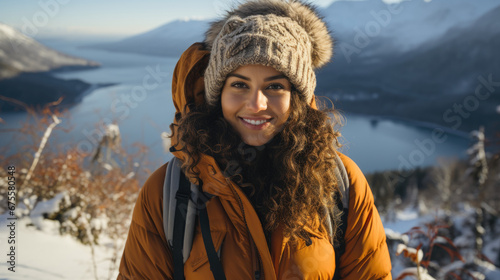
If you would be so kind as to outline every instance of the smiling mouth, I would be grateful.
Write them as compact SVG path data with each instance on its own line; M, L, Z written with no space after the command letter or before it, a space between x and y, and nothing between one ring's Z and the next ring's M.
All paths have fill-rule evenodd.
M271 119L256 119L240 118L241 119L246 123L250 125L256 126L260 126L266 123L271 121Z

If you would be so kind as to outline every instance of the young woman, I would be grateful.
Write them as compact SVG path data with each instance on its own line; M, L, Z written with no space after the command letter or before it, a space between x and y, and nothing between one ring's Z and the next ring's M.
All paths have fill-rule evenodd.
M317 110L314 95L316 82L314 70L330 61L333 43L325 24L311 6L298 1L254 0L243 4L212 24L203 43L195 43L181 56L174 73L172 88L173 99L177 112L172 126L172 152L182 163L182 169L191 182L198 184L203 192L213 196L206 204L211 237L226 279L334 279L391 279L391 267L384 230L366 179L353 161L336 151L339 133L333 129L336 112ZM137 202L120 267L119 279L173 279L174 271L172 251L165 238L162 213L163 191L166 169L166 164L152 174L142 189ZM208 259L199 223L197 223L190 253L184 265L184 279L214 279ZM337 154L346 168L350 187L345 231L332 238L325 224L327 220L333 221L333 233L339 232L341 212L335 201L341 197L335 172ZM337 261L335 243L343 242L346 249ZM325 207L333 214L334 220L324 211Z

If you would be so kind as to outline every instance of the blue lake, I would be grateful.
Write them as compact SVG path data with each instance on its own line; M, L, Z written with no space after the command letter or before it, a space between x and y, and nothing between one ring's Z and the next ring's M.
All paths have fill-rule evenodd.
M103 122L108 123L116 121L120 128L123 146L131 150L134 142L141 142L149 148L148 154L144 155L150 162L149 167L154 168L170 159L171 155L164 151L162 144L161 133L170 131L168 126L173 119L174 109L171 99L171 79L177 58L171 58L119 53L79 48L82 43L58 41L46 41L42 43L62 52L100 62L102 67L91 70L66 72L53 74L58 77L68 79L76 78L91 83L116 83L116 85L93 90L86 95L80 103L70 109L68 116L59 127L71 129L71 132L55 131L47 146L77 147L85 151L93 150L102 131L98 124ZM433 127L405 121L375 118L370 116L352 115L347 112L345 125L341 129L343 146L342 151L353 159L364 172L429 165L435 165L438 157L466 157L465 152L470 144L469 138L465 135L448 132L438 138L433 137ZM5 121L3 128L18 128L27 118L25 113L0 113L0 117ZM12 153L21 148L17 144L17 138L11 133L2 132L3 136L0 140L1 146L10 145Z

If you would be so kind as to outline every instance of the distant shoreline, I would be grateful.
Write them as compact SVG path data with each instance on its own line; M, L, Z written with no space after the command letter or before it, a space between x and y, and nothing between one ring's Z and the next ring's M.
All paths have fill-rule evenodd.
M457 104L461 104L471 95L465 94L450 96L436 96L432 98L421 97L401 96L393 94L381 94L376 98L369 100L355 100L335 99L329 93L323 95L331 99L335 106L340 112L368 116L375 119L379 118L410 123L417 127L433 129L440 129L446 133L465 138L468 138L471 131L479 129L480 126L484 126L487 137L494 137L500 128L500 120L497 113L493 108L495 104L500 104L500 96L491 94L487 102L478 102L478 106L474 110L465 112L463 116L459 114L456 108Z
M95 84L91 84L78 79L63 79L54 77L50 73L55 71L47 72L23 73L15 77L7 79L0 80L0 95L17 100L36 110L42 109L44 105L56 101L61 97L64 98L59 106L61 108L72 106L82 101L82 99L96 89L114 85L113 83ZM27 111L23 106L10 102L0 100L0 111L5 113ZM62 68L56 71L63 71Z

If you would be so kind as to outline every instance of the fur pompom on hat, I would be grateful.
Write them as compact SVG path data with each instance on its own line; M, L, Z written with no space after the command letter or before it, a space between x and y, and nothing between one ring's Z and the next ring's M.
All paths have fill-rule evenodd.
M272 67L287 76L295 87L309 104L313 97L316 84L316 78L314 70L325 65L330 61L333 51L333 40L325 23L314 7L296 0L253 0L242 4L234 10L228 12L225 17L212 23L209 29L206 33L205 42L211 52L207 69L204 76L205 84L205 97L208 104L214 105L219 98L227 75L243 65L258 64Z

